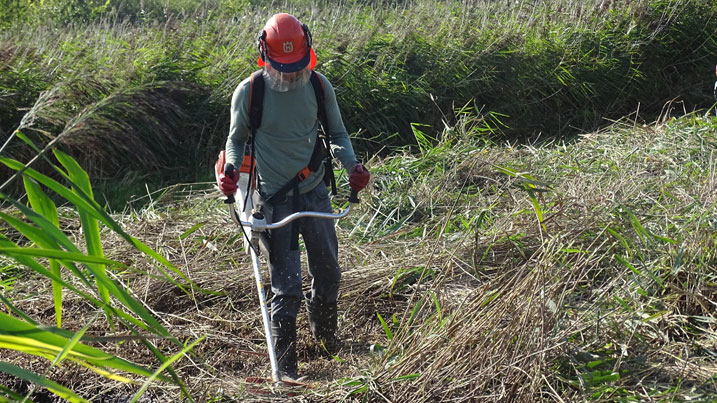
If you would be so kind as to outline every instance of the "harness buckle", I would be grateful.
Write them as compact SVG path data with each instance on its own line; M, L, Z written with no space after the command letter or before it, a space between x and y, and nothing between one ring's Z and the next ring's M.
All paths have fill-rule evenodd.
M297 175L299 181L303 181L308 177L311 172L311 171L308 167L303 168Z

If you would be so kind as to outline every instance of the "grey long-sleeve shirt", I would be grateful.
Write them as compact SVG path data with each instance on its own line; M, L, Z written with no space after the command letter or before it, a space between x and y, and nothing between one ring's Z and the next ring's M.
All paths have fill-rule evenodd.
M263 105L262 122L255 135L256 168L258 172L260 188L267 196L271 196L298 174L308 164L317 140L317 131L319 126L316 97L311 83L307 82L305 86L284 92L273 91L266 84ZM250 77L238 84L233 94L231 104L230 132L225 146L227 162L240 166L249 132L249 113ZM330 130L333 155L340 160L344 168L349 172L357 162L349 137L342 120L333 87L326 77L317 73L324 84L327 121ZM299 184L299 193L308 192L320 183L324 174L324 165L318 171L312 173Z

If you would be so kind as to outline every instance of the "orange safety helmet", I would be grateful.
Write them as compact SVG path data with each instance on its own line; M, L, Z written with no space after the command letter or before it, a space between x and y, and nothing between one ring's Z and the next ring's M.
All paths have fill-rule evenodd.
M273 16L269 19L259 36L257 44L260 55L257 64L261 67L265 66L267 60L275 70L288 73L302 70L308 66L312 69L316 66L316 56L312 48L312 38L308 27L291 14L281 13Z

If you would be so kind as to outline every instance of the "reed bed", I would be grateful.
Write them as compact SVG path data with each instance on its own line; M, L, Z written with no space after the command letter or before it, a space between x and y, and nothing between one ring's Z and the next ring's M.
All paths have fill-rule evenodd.
M409 2L347 1L336 4L319 1L276 2L269 4L213 2L150 2L94 3L71 1L69 7L50 1L12 19L0 19L0 97L0 138L4 144L20 126L39 143L48 132L52 138L62 131L63 124L107 97L138 102L125 125L107 125L60 141L60 146L82 162L99 179L132 187L135 182L154 182L153 190L179 181L203 180L228 131L228 98L238 83L256 68L255 36L270 14L279 11L293 12L312 27L321 71L334 82L345 122L362 154L385 153L413 141L412 123L427 124L440 133L444 124L454 125L453 110L470 103L491 119L492 137L525 142L592 131L639 109L648 122L657 118L665 101L680 98L688 111L711 106L710 60L717 52L710 34L715 31L715 8L707 3L693 0L587 1L562 0L550 2L523 1L503 3L491 1L457 2L413 1ZM26 110L34 108L46 92L64 88L50 121L37 120L30 126L20 124ZM105 140L130 136L128 147L154 153L139 160L127 160ZM3 152L18 157L32 152L12 139ZM111 116L125 116L120 103L107 103L104 113ZM143 161L157 164L159 175L146 176ZM113 207L121 211L124 200L118 200Z

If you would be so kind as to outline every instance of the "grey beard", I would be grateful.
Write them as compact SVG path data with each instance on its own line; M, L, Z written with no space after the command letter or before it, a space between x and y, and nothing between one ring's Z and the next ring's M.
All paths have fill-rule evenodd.
M279 92L285 92L302 87L309 81L311 72L307 68L294 73L284 73L276 70L267 65L263 74L266 82L271 90Z

